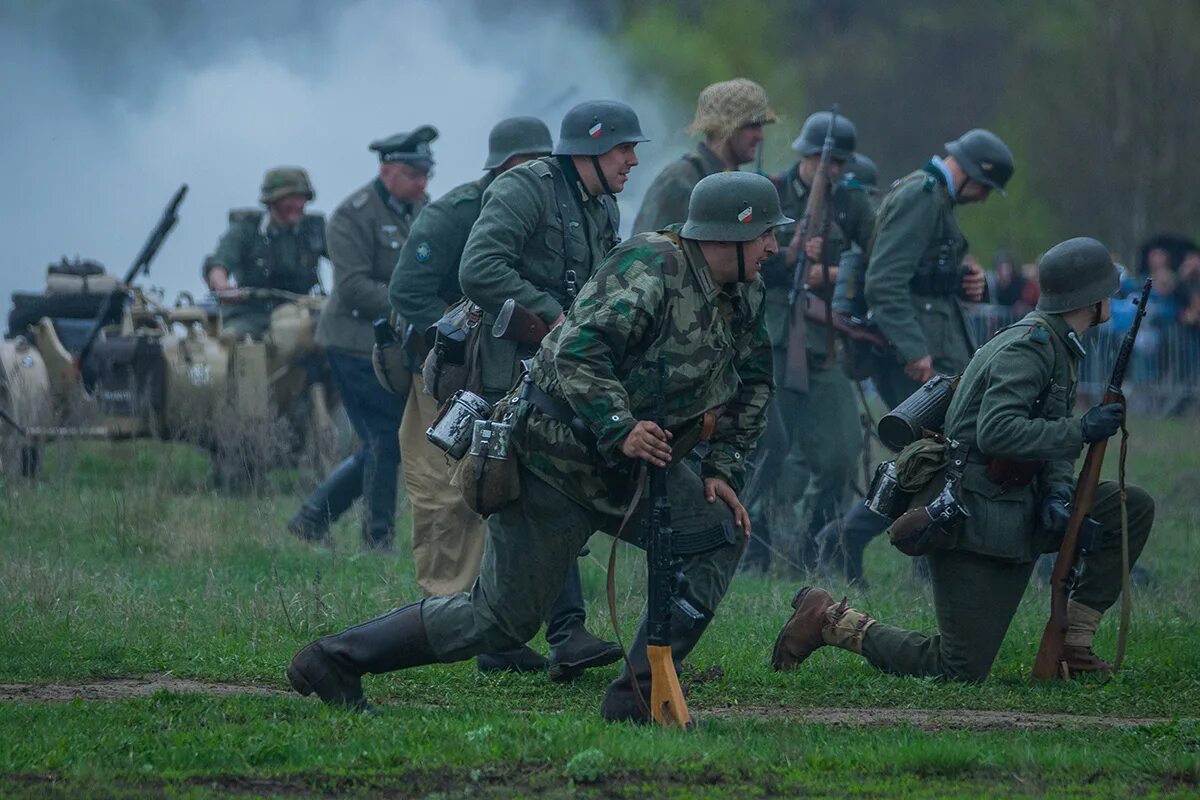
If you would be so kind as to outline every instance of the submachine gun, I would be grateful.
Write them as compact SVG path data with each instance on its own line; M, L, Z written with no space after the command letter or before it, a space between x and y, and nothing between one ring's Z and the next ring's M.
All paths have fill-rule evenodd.
M660 724L687 730L693 726L673 660L671 643L672 629L672 610L676 609L693 624L703 621L704 617L686 598L688 591L687 579L682 570L682 559L675 554L671 521L671 506L667 490L667 468L649 464L649 508L646 536L646 545L648 569L647 653L651 676L651 717ZM660 358L657 364L658 387L654 422L663 430L667 430L665 378L665 362Z
M177 210L188 190L187 184L182 184L170 200L159 221L140 250L124 277L121 285L125 287L131 286L141 272L147 272L150 265L168 234L178 220ZM76 361L77 368L84 374L85 384L88 382L85 367L89 355L112 309L115 293L110 293L102 305L93 325L86 338Z
M1043 633L1031 675L1034 681L1043 681L1059 677L1069 679L1063 653L1068 623L1068 601L1079 574L1078 556L1088 550L1097 531L1097 524L1088 516L1093 507L1108 440L1100 440L1090 444L1075 487L1068 524L1051 578L1051 614ZM1143 286L1132 325L1122 341L1102 403L1125 403L1122 386L1151 291L1152 280L1147 278ZM1127 603L1128 589L1123 592Z
M789 324L784 385L793 391L804 392L808 391L808 371L806 338L806 300L804 296L808 263L805 247L811 238L826 236L829 224L829 184L828 171L834 147L834 132L839 106L833 104L819 163L809 193L805 210L787 250L787 258L795 263L792 286L789 295ZM827 361L834 359L835 348L832 305L826 302L823 322L827 327ZM829 264L823 266L824 285L830 286Z

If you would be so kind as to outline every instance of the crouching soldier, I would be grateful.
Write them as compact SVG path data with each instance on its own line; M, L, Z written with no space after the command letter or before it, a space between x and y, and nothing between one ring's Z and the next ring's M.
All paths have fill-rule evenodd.
M1073 490L1073 464L1085 444L1111 437L1120 427L1123 412L1119 404L1099 405L1077 418L1072 416L1079 366L1085 352L1078 338L1089 328L1110 319L1110 299L1120 280L1107 248L1094 239L1075 238L1053 247L1040 260L1042 293L1037 309L993 338L975 354L965 371L946 415L945 435L969 448L957 493L969 516L950 529L949 546L928 555L939 631L933 637L880 623L817 588L803 587L793 600L794 614L777 636L772 663L776 670L792 670L820 646L831 644L862 655L879 669L895 674L979 681L986 679L1040 553L1056 551L1066 527ZM1098 543L1082 557L1082 571L1070 598L1064 656L1070 672L1108 672L1112 667L1093 653L1092 640L1104 612L1118 599L1121 582L1121 516L1118 484L1101 481L1091 515L1100 529ZM1127 501L1130 558L1137 560L1154 521L1154 502L1144 490L1130 486Z
M705 619L690 626L673 623L673 654L677 663L692 650L726 591L744 548L750 522L737 494L743 482L745 457L764 428L764 413L773 389L770 346L763 318L764 291L757 277L761 262L778 249L771 229L791 221L783 216L771 181L753 174L725 173L707 177L694 188L686 224L635 236L610 252L535 355L527 381L507 397L515 409L512 443L518 462L520 496L491 516L479 578L470 592L426 599L308 645L297 654L286 672L293 687L304 695L315 693L327 703L364 707L361 676L432 663L447 663L519 646L536 633L583 544L596 529L616 536L635 494L640 461L667 466L675 545L690 583L689 598ZM644 698L636 698L628 667L609 687L600 710L604 719L646 721L650 686L644 621L631 647L630 660ZM712 412L716 417L698 474L683 464L684 442ZM653 424L659 359L664 362L668 431ZM639 544L650 505L643 500L634 510L623 536Z

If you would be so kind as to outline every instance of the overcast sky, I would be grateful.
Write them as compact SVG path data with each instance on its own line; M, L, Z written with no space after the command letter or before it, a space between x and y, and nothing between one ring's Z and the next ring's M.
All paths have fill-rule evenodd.
M440 129L432 196L480 175L490 126L505 116L528 113L542 117L556 134L563 111L586 98L622 99L634 105L652 142L638 148L643 160L620 199L626 231L656 170L684 150L689 97L680 106L658 100L647 78L630 75L591 24L559 3L546 4L547 12L490 8L495 18L483 20L470 0L430 3L422 0L337 2L192 3L179 7L114 3L125 16L109 14L105 6L48 1L0 14L0 237L5 249L0 279L4 308L12 290L42 290L46 265L64 255L96 258L118 275L125 271L174 190L184 181L191 186L175 229L152 267L150 284L165 287L169 301L179 289L202 292L199 266L224 228L229 208L255 205L264 169L294 163L308 169L318 195L311 207L329 213L354 189L372 178L378 166L367 142L429 122Z

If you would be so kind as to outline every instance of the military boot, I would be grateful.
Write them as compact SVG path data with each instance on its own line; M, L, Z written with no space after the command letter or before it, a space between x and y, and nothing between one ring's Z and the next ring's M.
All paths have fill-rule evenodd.
M512 650L480 655L476 657L476 666L479 671L485 673L505 671L519 673L543 672L547 667L547 659L526 645Z
M288 530L297 537L310 542L323 542L328 540L330 525L344 513L362 493L363 459L359 454L345 460L332 471L287 523Z
M431 649L421 617L421 601L394 610L373 620L351 627L337 634L320 638L303 648L294 656L286 672L289 682L296 691L306 696L315 693L324 703L368 711L370 707L363 694L361 678L365 673L377 674L436 662L437 658Z
M551 649L549 663L549 677L554 681L564 682L572 680L582 674L586 669L603 666L616 662L623 656L619 645L594 637L585 627L585 607L579 570L576 562L568 572L564 585L554 603L548 616L546 637Z
M628 651L628 659L619 677L608 686L600 708L601 718L609 722L632 722L640 724L650 724L651 674L647 651L648 627L644 618ZM711 614L688 627L678 615L673 614L671 636L672 656L677 675L685 657L691 652L711 620ZM630 667L637 682L636 690L630 676Z
M792 671L820 647L830 645L861 654L863 636L875 620L869 616L848 607L846 599L838 604L829 593L813 587L803 587L793 598L794 613L778 634L773 650L772 665L776 671Z
M1064 638L1063 658L1070 673L1094 673L1104 675L1113 674L1114 666L1096 655L1092 648L1094 636L1102 619L1103 613L1071 600L1068 604L1068 629Z

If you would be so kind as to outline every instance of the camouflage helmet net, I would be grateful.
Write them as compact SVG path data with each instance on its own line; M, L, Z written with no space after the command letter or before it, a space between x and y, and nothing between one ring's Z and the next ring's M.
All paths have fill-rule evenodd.
M770 106L765 90L756 82L742 78L736 78L731 80L715 83L702 90L698 98L696 115L689 129L691 133L720 138L727 138L745 125L770 123L777 121L777 116Z

